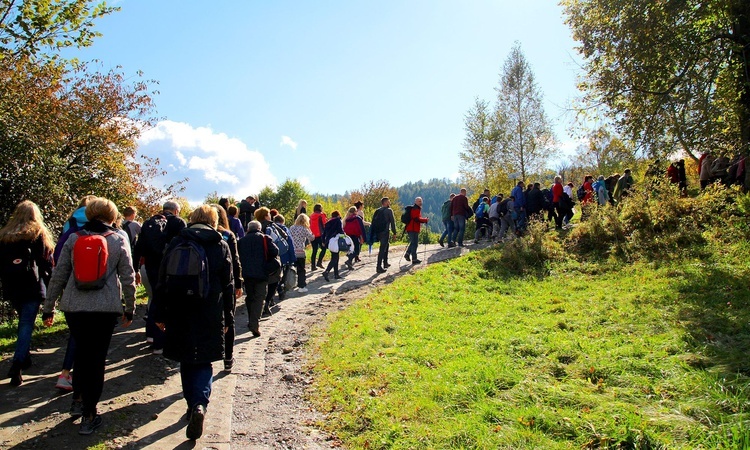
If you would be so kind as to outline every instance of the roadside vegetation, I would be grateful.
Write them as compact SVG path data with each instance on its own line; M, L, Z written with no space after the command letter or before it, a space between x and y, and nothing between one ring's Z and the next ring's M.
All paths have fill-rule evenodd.
M750 444L750 366L746 358L750 348L749 197L734 189L712 188L695 198L682 198L667 186L643 184L649 188L634 193L621 207L592 210L590 218L568 232L558 233L538 224L522 239L429 267L380 289L334 317L316 333L310 365L316 377L308 398L329 417L322 425L350 448L691 448L747 448Z

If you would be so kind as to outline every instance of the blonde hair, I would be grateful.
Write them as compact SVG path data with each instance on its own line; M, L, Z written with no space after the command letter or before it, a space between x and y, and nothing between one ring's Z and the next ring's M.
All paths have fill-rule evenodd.
M356 214L357 210L357 207L353 206L351 206L348 210L348 214Z
M266 207L262 207L257 209L254 213L255 220L261 222L265 220L266 216L270 215L270 210Z
M98 220L105 223L114 223L119 214L117 207L113 202L105 198L97 197L90 200L86 206L85 213L88 220Z
M219 215L215 208L211 205L203 204L198 207L192 211L189 217L189 222L192 224L204 224L216 229L218 228Z
M29 200L25 200L17 205L7 224L0 231L0 241L9 243L24 240L32 240L41 239L45 250L52 252L54 248L54 242L51 233L45 224L40 211L37 205Z
M310 221L309 216L303 213L304 214L299 214L294 223L294 224L298 226L302 226L308 228L310 228Z

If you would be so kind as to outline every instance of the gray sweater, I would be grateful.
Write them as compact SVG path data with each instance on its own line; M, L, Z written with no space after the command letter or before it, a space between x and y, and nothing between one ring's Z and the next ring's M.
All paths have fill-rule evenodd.
M104 287L98 290L77 290L73 275L72 254L73 246L79 237L77 233L70 236L64 245L59 259L53 271L43 308L43 313L52 313L58 298L63 294L58 308L64 312L108 312L120 314L126 313L133 314L135 306L135 274L133 266L130 245L121 233L116 232L106 237L108 250L108 272L109 276ZM123 297L125 305L123 310Z

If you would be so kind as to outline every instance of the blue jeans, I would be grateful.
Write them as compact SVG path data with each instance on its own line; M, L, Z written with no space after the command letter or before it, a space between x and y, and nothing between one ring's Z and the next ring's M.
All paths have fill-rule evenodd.
M212 388L212 379L213 371L211 363L192 363L180 362L180 372L184 397L189 408L193 408L197 405L202 405L207 408Z
M445 230L441 236L439 240L440 242L444 242L446 237L448 238L448 243L454 242L452 241L453 235L453 224L452 220L444 220L443 223L445 227Z
M41 302L33 300L21 303L17 310L18 316L18 330L16 347L13 359L15 361L22 362L29 356L32 333Z
M453 238L451 242L456 242L460 245L463 245L463 241L465 232L466 224L466 217L462 215L453 215L452 218L454 227L453 234L454 232Z
M408 233L409 240L409 244L407 248L406 254L411 255L412 261L417 260L417 252L419 241L419 233L410 231Z
M515 208L515 209L517 213L516 225L518 229L523 230L526 228L527 217L526 210L522 210L519 208Z
M76 349L76 343L75 339L71 333L68 338L67 345L62 367L63 370L67 370L69 371L73 369L75 355Z

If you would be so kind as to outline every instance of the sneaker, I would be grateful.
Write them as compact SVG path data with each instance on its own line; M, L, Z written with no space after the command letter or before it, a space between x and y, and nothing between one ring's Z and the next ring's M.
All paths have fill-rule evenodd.
M82 419L78 433L81 435L89 435L102 424L102 419L100 415L93 415L95 416L85 417Z
M234 362L234 358L230 358L232 359L225 359L224 362L224 371L229 372L231 372L233 367Z
M303 288L299 288L298 287L297 292L302 293L307 293L308 291L309 290L305 287L301 287Z
M353 264L351 261L346 261L345 264L347 268L351 271L355 270L354 269Z
M154 348L152 351L152 354L157 355L162 355L163 353L163 349L158 349Z
M317 267L321 269L325 269L324 265L323 267L322 261L319 261L316 266Z
M377 268L376 271L378 273L385 273L386 271L386 269L381 268Z
M452 248L456 247L456 243L450 242L449 241L448 248Z
M76 418L80 417L83 415L83 411L82 400L76 400L74 399L71 404L71 406L69 412L70 416L75 419Z
M388 268L391 266L389 263L385 262L383 263L383 267L387 269Z
M438 242L441 247L444 247L445 246L443 241L441 240L438 241Z
M322 275L323 275L323 276L327 283L328 282L330 281L328 274L325 270Z
M186 437L191 440L195 440L199 439L202 435L203 431L203 427L205 415L205 407L202 405L196 405L192 410L190 416L189 422L186 429Z
M421 263L421 260L415 259L412 262L413 265L416 265Z
M154 342L154 338L152 337L147 337L146 342L150 344L152 344Z
M72 380L72 376L70 375L66 376L60 375L57 380L57 382L55 386L55 388L60 389L64 391L72 391L73 389Z
M404 256L404 258L408 261L410 261L410 256L407 252Z

